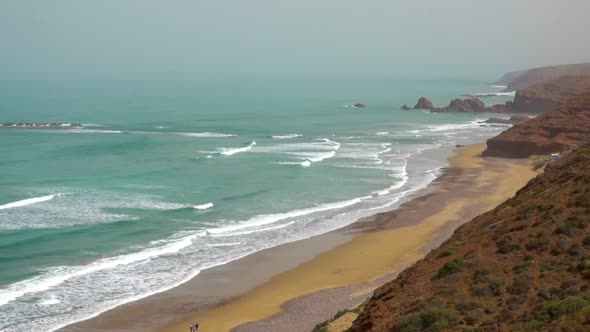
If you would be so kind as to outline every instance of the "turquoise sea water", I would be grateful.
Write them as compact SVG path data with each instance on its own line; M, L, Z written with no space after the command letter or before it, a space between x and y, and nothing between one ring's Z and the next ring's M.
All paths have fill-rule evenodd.
M50 330L98 314L104 310L175 286L197 275L200 271L265 248L319 234L350 224L360 217L395 208L411 193L426 186L446 163L445 158L453 145L482 141L505 128L484 126L476 123L490 115L442 114L398 110L403 103L411 105L422 95L429 96L440 106L465 93L498 91L479 81L403 81L388 79L219 78L172 80L107 80L0 82L0 122L75 122L85 124L81 129L0 129L0 331ZM369 105L365 108L344 107L357 102ZM505 101L500 97L489 101Z

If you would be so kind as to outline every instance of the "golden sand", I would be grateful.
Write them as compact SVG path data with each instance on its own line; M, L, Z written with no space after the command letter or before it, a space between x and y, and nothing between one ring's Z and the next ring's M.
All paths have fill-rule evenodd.
M487 211L510 197L536 174L529 165L502 160L502 167L488 167L488 161L480 157L485 146L481 144L458 149L455 156L449 159L452 166L461 169L478 169L477 179L473 181L473 193L494 186L491 194L454 198L443 204L438 212L413 225L366 233L356 236L352 240L318 256L289 271L276 276L266 283L230 302L186 320L164 328L163 332L184 331L191 322L198 321L208 332L229 330L243 323L265 319L281 311L281 305L291 299L322 290L347 285L357 285L372 281L402 266L408 266L424 256L423 248L449 223L461 220L462 213L474 205L481 205Z

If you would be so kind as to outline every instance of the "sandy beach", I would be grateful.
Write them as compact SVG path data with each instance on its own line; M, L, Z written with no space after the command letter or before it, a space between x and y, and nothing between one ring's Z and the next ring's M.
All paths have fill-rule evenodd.
M492 208L511 196L536 174L531 168L528 160L511 160L480 157L485 145L481 144L457 149L442 175L427 188L396 210L363 219L345 228L327 234L261 251L225 265L206 270L194 279L174 289L114 309L89 320L66 327L63 331L187 331L190 324L198 321L202 331L304 331L312 329L316 324L333 316L337 311L355 306L370 296L374 288L393 278L406 267L414 263L450 236L459 225Z

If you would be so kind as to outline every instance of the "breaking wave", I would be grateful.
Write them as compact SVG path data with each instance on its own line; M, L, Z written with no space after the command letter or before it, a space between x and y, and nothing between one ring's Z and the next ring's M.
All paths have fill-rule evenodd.
M63 194L51 194L53 195L48 195L44 196L31 198L13 202L7 204L1 205L0 206L0 210L3 209L8 209L26 206L29 205L48 201L53 199L57 197L63 196Z
M238 148L219 148L219 153L226 156L230 156L238 153L250 151L256 144L255 140L254 142L253 140L250 144L244 147Z

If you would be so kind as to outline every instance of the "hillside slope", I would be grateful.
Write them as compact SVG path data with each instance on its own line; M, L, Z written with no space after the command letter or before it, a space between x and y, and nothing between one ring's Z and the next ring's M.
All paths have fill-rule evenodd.
M513 91L531 86L535 84L544 82L566 76L586 76L590 75L590 63L584 63L580 64L575 64L551 66L536 68L528 70L516 75L509 73L510 80L507 83L507 91ZM503 82L507 82L506 78Z
M450 239L390 282L377 289L349 331L357 332L374 331L487 331L522 331L543 330L586 331L590 329L590 143L577 148L561 160L547 166L544 173L533 179L512 198L457 229Z
M563 101L556 109L508 129L487 141L487 149L483 152L483 156L492 157L517 158L525 158L531 155L559 152L572 147L579 142L590 138L590 91L581 95Z

